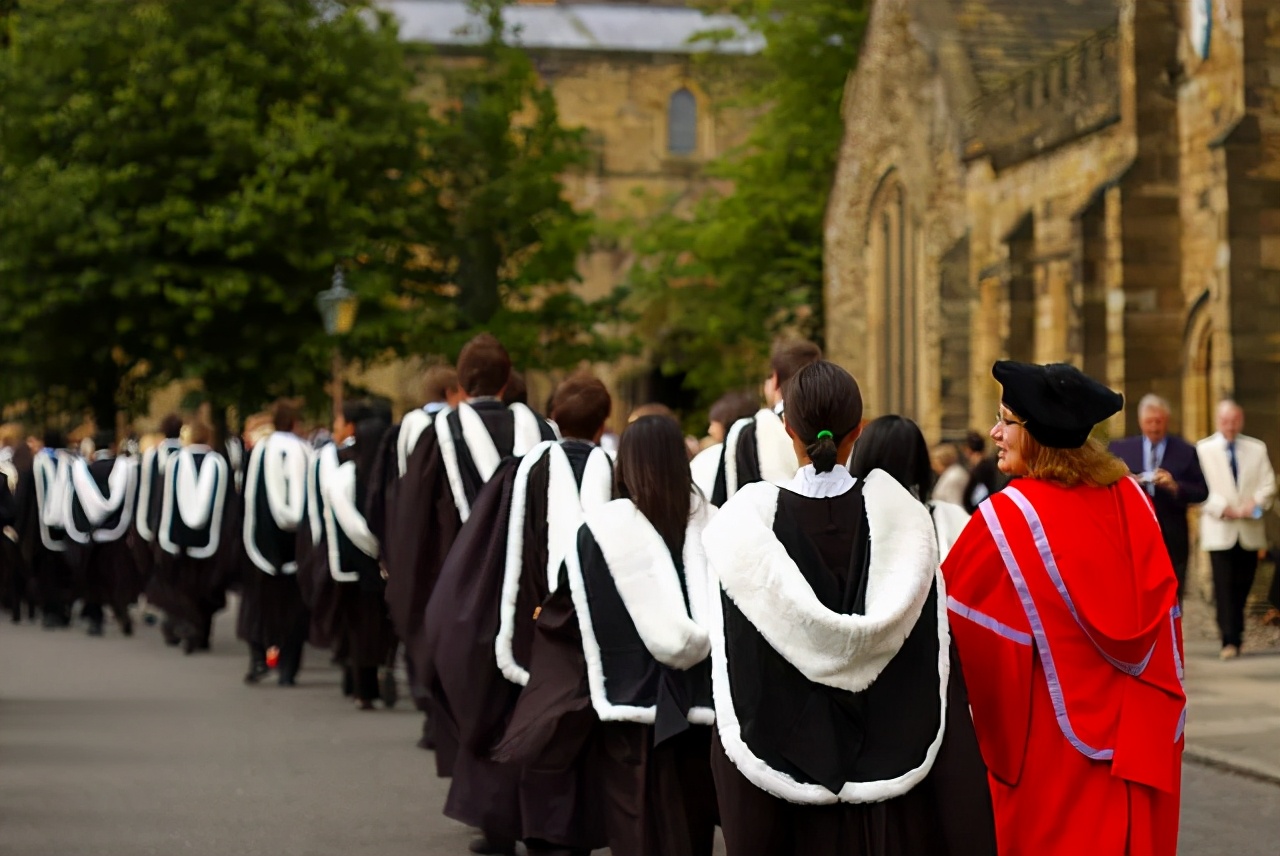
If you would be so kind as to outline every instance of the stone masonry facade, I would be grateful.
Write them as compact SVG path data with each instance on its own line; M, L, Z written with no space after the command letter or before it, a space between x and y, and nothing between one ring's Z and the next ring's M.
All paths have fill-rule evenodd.
M844 106L846 135L827 225L827 338L831 355L866 380L869 415L898 411L917 420L931 441L990 426L999 396L989 368L999 358L1072 362L1125 394L1131 404L1151 390L1172 401L1175 427L1192 440L1212 432L1213 407L1220 396L1233 395L1247 411L1247 430L1280 454L1280 7L1271 0L1212 0L1207 46L1195 44L1188 0L878 0ZM1136 432L1136 414L1131 406L1108 426L1114 435Z

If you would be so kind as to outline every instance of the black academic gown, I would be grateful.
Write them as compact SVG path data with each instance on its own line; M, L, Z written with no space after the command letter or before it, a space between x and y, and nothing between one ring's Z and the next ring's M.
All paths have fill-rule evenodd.
M712 716L708 633L695 620L706 611L708 582L700 538L707 509L695 510L680 554L674 556L658 534L628 500L619 500L587 516L557 592L545 603L537 622L530 680L497 753L521 758L532 765L553 764L573 750L585 756L592 775L594 809L605 824L610 851L621 856L667 853L703 856L712 852L716 814L715 791L709 762Z
M426 613L428 648L433 654L426 676L433 697L460 740L445 815L504 837L532 839L578 849L601 847L604 841L595 813L587 798L589 786L582 763L545 771L492 761L489 752L501 736L520 696L523 665L530 662L536 611L549 594L550 526L566 527L562 534L566 548L577 529L581 504L602 505L611 497L612 465L602 451L593 452L594 445L571 439L552 449L536 448L523 463L514 459L504 462L480 495L445 564ZM519 582L512 602L503 603L509 555L516 547L508 538L518 530L520 543L510 557L519 563ZM552 454L563 452L571 471L552 479ZM506 660L502 666L495 657L495 640L505 637Z
M709 530L706 545L722 581L720 621L712 621L717 724L711 758L725 839L730 854L844 853L849 854L994 854L993 823L985 771L977 748L961 676L953 654L944 692L940 609L936 576L936 549L926 560L921 531L934 538L930 519L909 506L916 502L884 473L877 472L838 498L812 499L787 490L751 490L729 503ZM811 589L827 616L864 615L874 565L889 544L871 541L868 514L880 506L882 525L893 531L891 519L911 518L914 529L909 541L898 534L897 561L917 566L927 598L905 639L864 689L855 692L810 680L790 656L774 648L747 615L774 616L790 627L794 586ZM749 608L734 601L733 592L751 596L725 579L732 562L745 568L779 543L800 574L782 579L769 598ZM776 501L771 538L756 539L745 525L744 505ZM807 657L830 663L831 646ZM837 661L836 669L863 661L855 657ZM932 744L935 755L931 765L926 760ZM939 707L946 698L945 722Z
M137 479L136 470L126 477L123 497L111 496L110 479L117 467L134 468L137 462L127 457L106 456L87 464L92 484L77 486L73 479L73 500L70 506L69 529L76 533L67 551L73 568L75 590L83 600L82 614L89 618L101 620L104 606L108 606L127 632L131 632L128 609L142 591L142 582L128 538L136 501ZM86 492L117 502L118 508L104 520L92 521L86 511L86 503L94 500Z
M167 438L143 454L140 466L137 506L129 541L148 602L168 614L173 614L182 608L176 601L177 595L170 587L173 575L170 557L159 546L156 537L163 511L164 472L170 458L182 448L179 439Z
M229 583L227 569L238 546L238 519L232 509L235 502L234 474L225 457L206 446L193 446L169 456L160 488L161 516L155 527L155 541L161 555L153 577L166 598L163 607L175 626L175 635L187 641L189 651L208 649L214 615L226 605L226 590ZM180 472L192 468L195 475L206 479L207 492L201 492L199 481L193 490Z
M382 561L388 575L385 595L395 633L406 645L406 655L418 686L425 688L433 684L433 654L424 627L426 608L446 559L464 523L456 502L439 436L433 425L424 430L408 460L406 473L398 480L394 496L385 500L385 519L380 522L386 536L381 539ZM501 458L510 458L516 446L516 432L512 412L497 399L483 399L471 403ZM458 412L451 412L447 418L457 459L461 487L468 504L475 505L485 483L471 456ZM445 726L452 718L444 714L436 719L442 727L435 734L437 770L441 776L451 775L458 738ZM554 440L554 431L539 418L538 430L541 440ZM380 521L375 513L372 523L375 533Z
M11 614L14 623L20 622L24 605L31 599L28 587L29 575L17 539L18 506L17 499L17 488L22 474L11 463L0 471L0 601Z
M312 488L308 494L307 526L300 527L300 540L298 549L299 581L307 594L312 614L312 642L332 647L352 676L351 689L357 698L369 702L379 696L377 670L389 665L396 643L384 597L385 586L378 558L362 550L345 528L343 518L334 511L321 488L321 475L327 456L333 455L336 466L353 466L357 456L356 446L349 445L335 450L327 447L319 452L313 464ZM357 487L354 508L363 517L359 503L369 495L366 485Z
M722 506L736 491L748 484L762 481L779 482L790 478L796 471L794 449L782 425L782 416L771 410L765 409L735 423L727 432L710 499L716 507Z
M302 524L286 530L277 525L271 512L265 483L266 475L261 459L271 447L272 434L256 444L249 458L244 485L244 498L240 505L243 521L241 542L245 553L243 562L238 563L243 570L243 598L238 633L249 642L254 657L267 648L278 647L280 652L279 671L281 681L291 681L301 667L303 647L307 638L310 620L297 577L297 531ZM289 435L299 448L305 449L302 441Z
M71 566L66 552L70 541L63 527L42 525L37 482L43 478L39 463L41 458L61 460L60 466L69 465L71 453L42 450L36 454L32 469L21 472L19 479L16 516L20 547L26 566L34 581L40 607L45 625L69 623L71 606L73 599Z

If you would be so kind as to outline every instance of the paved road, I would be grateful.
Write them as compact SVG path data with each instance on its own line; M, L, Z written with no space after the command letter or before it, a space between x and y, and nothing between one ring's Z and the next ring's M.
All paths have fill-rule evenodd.
M111 628L104 639L88 639L82 633L0 625L0 856L144 856L148 854L210 856L454 856L465 853L469 830L440 816L445 789L434 776L431 755L413 748L420 719L406 704L393 711L358 713L339 696L336 672L314 652L297 688L247 687L240 682L246 659L223 619L211 654L187 657L163 646L153 628L141 628L138 638L122 639ZM1186 766L1182 853L1192 856L1275 856L1280 850L1280 788L1210 769Z

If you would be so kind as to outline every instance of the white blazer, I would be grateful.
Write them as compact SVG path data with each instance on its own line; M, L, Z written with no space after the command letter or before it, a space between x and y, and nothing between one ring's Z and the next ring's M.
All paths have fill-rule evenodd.
M1246 550L1261 550L1267 547L1264 521L1260 519L1223 519L1223 512L1229 508L1255 503L1265 510L1270 509L1277 492L1275 475L1265 443L1255 438L1238 435L1235 444L1239 483L1232 477L1226 440L1219 432L1196 443L1196 447L1202 471L1209 489L1208 499L1200 506L1201 514L1200 540L1202 549L1209 551L1226 550L1238 544Z

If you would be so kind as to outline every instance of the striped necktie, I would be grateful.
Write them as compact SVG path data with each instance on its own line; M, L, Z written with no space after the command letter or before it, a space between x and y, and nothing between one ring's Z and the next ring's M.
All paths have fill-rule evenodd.
M1233 476L1233 480L1238 484L1239 478L1238 466L1234 441L1229 441L1227 445L1227 449L1229 457L1230 468Z

